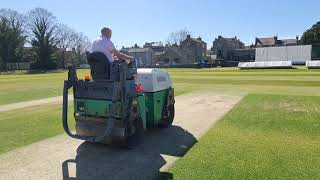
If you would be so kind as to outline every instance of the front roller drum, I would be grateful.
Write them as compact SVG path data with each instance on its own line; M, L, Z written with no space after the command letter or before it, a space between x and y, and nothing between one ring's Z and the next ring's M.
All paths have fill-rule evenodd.
M119 127L118 125L114 126L112 131L110 135L105 137L103 136L107 128L107 124L105 119L103 118L87 118L89 117L83 118L78 118L80 117L76 118L76 133L81 136L88 137L94 137L94 139L88 141L92 142L96 142L106 144L111 144L117 142L125 141L126 137L125 136L125 128Z

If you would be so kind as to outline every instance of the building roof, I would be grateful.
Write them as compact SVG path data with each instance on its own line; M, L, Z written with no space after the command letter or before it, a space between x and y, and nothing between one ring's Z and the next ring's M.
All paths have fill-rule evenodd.
M220 36L218 36L218 39L222 39L226 41L232 42L236 42L236 43L240 42L240 43L244 44L244 43L240 41L241 40L236 37L232 38L227 38Z
M130 53L142 53L150 52L154 51L150 48L127 48L126 51Z
M279 40L275 35L274 37L260 38L256 38L256 46L269 46L282 45L286 46L287 45L296 45L297 43L297 39L283 39Z
M220 37L227 41L240 41L238 39L234 38L230 38Z
M277 41L276 37L269 37L265 38L256 38L256 45L260 45L271 46L276 45Z
M280 40L282 43L284 45L297 44L297 39L284 39Z
M199 37L197 38L193 38L189 35L187 35L187 37L183 42L189 39L190 40L191 40L198 43L206 44L206 42L202 41L203 40Z
M199 43L204 43L206 42L202 41L201 37L200 39L198 38L189 38L192 40Z

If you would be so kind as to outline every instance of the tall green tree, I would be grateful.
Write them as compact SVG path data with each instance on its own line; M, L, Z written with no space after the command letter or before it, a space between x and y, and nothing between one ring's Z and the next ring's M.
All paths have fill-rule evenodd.
M15 11L8 9L3 9L0 9L0 59L3 61L0 61L0 70L5 70L6 68L6 63L14 62L18 62L23 59L22 58L23 54L23 49L26 42L25 27L24 16Z
M320 21L315 24L309 29L304 32L302 37L301 40L302 44L309 44L320 43Z
M36 62L31 65L31 68L36 69L48 70L57 68L57 64L52 60L52 56L56 48L58 43L57 26L57 21L53 14L45 9L41 8L35 8L28 13L29 28L30 38L30 42L35 53L36 57Z

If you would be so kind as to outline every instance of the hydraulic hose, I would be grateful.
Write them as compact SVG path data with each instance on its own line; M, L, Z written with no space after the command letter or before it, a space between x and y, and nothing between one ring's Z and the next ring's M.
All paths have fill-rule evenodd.
M70 129L69 130L68 121L68 90L72 87L72 83L69 81L64 81L63 96L63 105L62 118L62 122L64 130L70 137L87 141L91 141L94 142L95 140L95 138L94 137L86 136L82 136L72 133Z

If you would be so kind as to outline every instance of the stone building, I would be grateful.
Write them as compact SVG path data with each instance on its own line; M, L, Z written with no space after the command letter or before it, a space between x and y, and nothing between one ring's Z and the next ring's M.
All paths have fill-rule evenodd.
M182 62L181 55L180 47L174 47L165 46L163 51L159 53L157 51L156 56L156 60L158 64L171 64L180 63Z
M182 42L180 46L181 52L181 63L187 64L190 63L195 63L204 61L206 59L207 49L207 45L200 37L195 39L196 38L191 38L191 36L187 34L187 38Z
M245 48L245 44L238 39L237 37L231 38L227 38L220 36L217 37L219 38L215 38L214 42L213 40L213 45L211 49L213 53L213 54L217 55L217 59L232 61L235 54L236 49L243 49Z
M254 48L267 47L285 46L291 46L298 45L299 39L298 35L297 37L296 35L296 39L278 39L278 37L276 36L272 37L268 37L260 38L256 37L255 42Z
M131 56L135 57L136 62L137 60L138 67L150 67L154 66L156 62L155 61L155 53L152 48L148 47L143 48L138 46L135 44L136 45L130 48L122 48L121 51L122 52Z
M161 41L159 42L146 42L143 46L143 48L153 48L151 49L155 52L162 52L164 51L164 47Z

